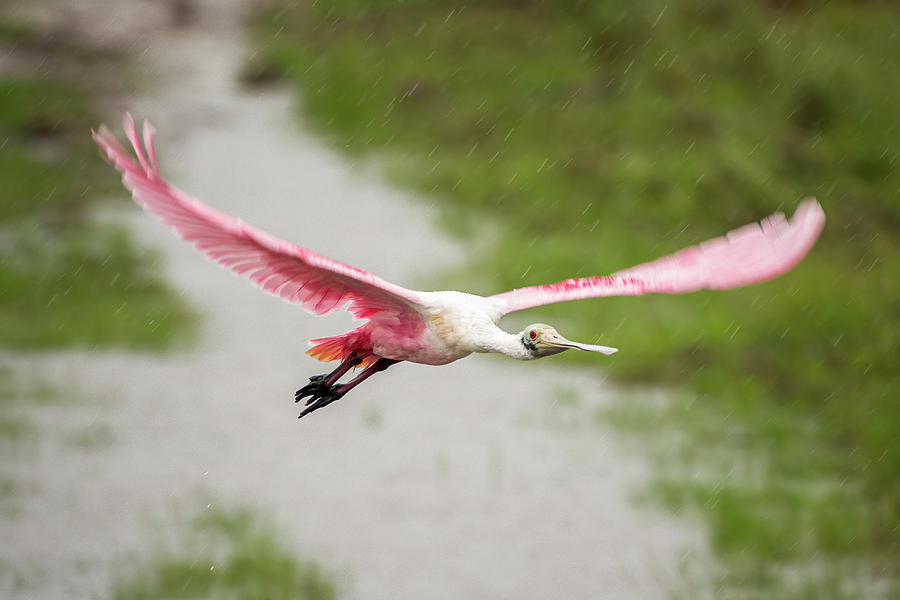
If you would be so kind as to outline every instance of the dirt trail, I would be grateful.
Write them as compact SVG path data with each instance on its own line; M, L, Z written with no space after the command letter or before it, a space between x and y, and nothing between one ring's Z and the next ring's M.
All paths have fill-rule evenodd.
M655 598L677 586L679 562L706 561L702 536L694 525L633 504L628 497L647 472L592 415L614 391L592 376L563 374L552 362L525 364L476 356L443 368L399 364L334 405L298 423L291 393L310 375L325 369L304 355L305 339L340 332L352 324L344 315L315 319L209 264L152 219L129 206L125 217L139 241L160 251L167 276L204 315L203 336L194 350L167 355L61 353L24 365L89 399L47 414L47 428L63 417L70 423L107 423L115 433L115 443L104 452L78 452L57 443L44 443L29 473L36 487L15 520L4 519L0 561L41 573L28 593L40 598L73 598L104 592L117 562L155 539L150 523L166 517L172 507L190 511L205 497L223 508L245 503L274 517L287 541L341 576L342 597L369 600L381 598ZM136 22L142 25L134 40L142 67L157 76L156 86L122 102L122 108L152 119L160 132L156 148L169 179L219 208L284 238L412 287L418 276L459 260L462 251L434 227L426 203L411 200L297 128L286 92L243 93L234 85L243 50L239 19L241 1L214 2L200 11L198 23L188 29L168 30L165 17L138 2L147 15L136 20L124 0L93 16L97 30L125 37ZM554 403L561 390L575 391L577 402ZM627 340L609 341L627 349Z

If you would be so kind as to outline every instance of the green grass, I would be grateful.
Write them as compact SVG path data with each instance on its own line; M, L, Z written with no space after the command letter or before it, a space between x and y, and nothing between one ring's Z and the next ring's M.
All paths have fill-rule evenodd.
M31 420L26 417L18 415L5 415L0 415L0 447L6 447L10 445L18 446L28 443L33 443L37 438L38 432L37 427Z
M720 589L740 597L867 597L870 587L898 585L890 563L875 553L881 541L871 538L870 526L876 518L856 480L836 478L847 469L851 458L828 447L816 434L817 423L788 411L770 410L766 419L748 419L740 414L709 410L694 393L671 394L665 403L635 392L609 408L598 410L596 416L604 423L610 422L641 440L638 447L650 456L656 471L646 495L677 513L701 513L708 521L712 548L724 559L725 569L714 576Z
M431 197L449 228L470 241L491 234L487 250L472 256L465 283L472 292L488 293L575 276L608 273L697 242L780 209L790 212L804 195L818 196L830 221L810 256L789 275L770 283L732 292L592 301L542 308L514 320L549 321L576 338L619 346L622 351L599 366L595 357L571 356L623 382L662 384L686 390L653 420L654 428L682 432L680 474L706 465L708 479L661 476L654 489L668 506L698 508L707 518L713 543L728 570L727 589L779 591L778 581L798 580L783 596L842 595L851 576L829 565L859 564L865 578L897 583L900 554L900 411L897 360L900 337L900 134L900 66L900 15L889 2L784 2L705 0L626 2L491 1L468 5L436 0L344 0L302 5L289 2L258 14L252 24L257 49L250 72L277 73L297 87L307 120L336 146L352 154L377 156L393 179ZM720 482L732 465L737 473L753 470L754 479ZM715 462L720 453L731 463L723 472Z
M120 192L113 169L104 164L90 138L90 129L101 122L90 95L66 73L36 69L35 73L6 73L0 76L0 177L3 184L0 205L0 346L18 349L36 349L66 347L133 347L158 350L190 337L192 316L178 297L161 282L150 256L136 248L122 229L90 223L90 209L101 199ZM53 64L56 59L74 60L78 55L75 40L66 38L58 47L44 40L37 48L20 49L20 43L32 41L38 36L30 27L0 18L0 45L14 57L25 56L21 61Z
M279 539L273 526L259 522L249 510L228 511L208 510L195 519L185 542L185 551L163 552L158 556L141 561L116 582L109 597L118 600L136 600L165 598L171 600L197 598L215 599L264 598L271 600L332 600L336 597L335 586L315 563L298 559Z
M38 33L34 27L26 23L14 20L1 19L0 22L0 42L5 43L11 43L30 42L39 37Z

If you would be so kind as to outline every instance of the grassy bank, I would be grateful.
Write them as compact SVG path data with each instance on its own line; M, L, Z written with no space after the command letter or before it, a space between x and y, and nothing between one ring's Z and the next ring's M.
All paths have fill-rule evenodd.
M17 349L36 349L66 347L136 347L156 350L166 348L190 331L191 315L177 296L160 281L151 257L139 251L120 228L91 223L90 212L100 200L114 195L122 196L113 171L99 159L89 131L101 121L94 98L103 92L108 82L98 81L95 72L108 72L116 58L110 53L80 44L76 38L57 33L52 36L25 24L0 17L0 45L9 64L0 77L0 179L2 186L0 197L0 346Z
M189 524L178 548L160 550L157 555L138 559L114 585L110 597L117 600L223 598L264 598L272 600L333 600L336 596L335 585L314 562L298 560L280 539L274 527L260 520L254 513L246 509L229 511L207 509Z
M249 81L282 76L297 86L305 116L336 146L350 153L377 156L392 178L423 193L439 205L448 228L488 248L471 259L467 288L483 294L580 275L606 274L710 237L778 210L792 211L800 197L817 195L830 219L818 247L794 272L776 281L733 292L583 302L533 310L522 319L551 322L574 337L622 347L602 368L620 382L663 384L679 391L662 407L630 398L602 415L633 431L670 439L665 452L650 450L661 462L654 495L676 510L699 510L707 517L712 543L723 559L722 590L790 596L842 596L896 589L900 556L900 388L896 363L900 325L900 173L898 167L900 72L892 57L900 53L900 14L887 3L720 1L651 2L481 2L342 0L284 4L259 14L252 23L257 47L245 74ZM568 360L598 366L594 357L564 356Z

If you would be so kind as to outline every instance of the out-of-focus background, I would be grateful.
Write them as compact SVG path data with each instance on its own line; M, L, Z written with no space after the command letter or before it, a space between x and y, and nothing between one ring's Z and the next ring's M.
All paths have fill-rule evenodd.
M671 0L625 1L284 0L0 0L0 595L12 598L515 598L578 597L888 598L900 595L900 251L900 12L891 0ZM89 139L92 126L117 124L126 109L156 124L162 168L177 186L282 237L409 286L490 293L569 277L609 273L717 235L816 195L829 218L823 236L806 260L783 278L739 291L578 302L538 309L503 322L510 331L543 320L572 337L622 348L611 358L568 354L529 365L480 355L441 369L403 364L300 423L290 393L323 367L304 356L305 339L348 329L346 316L315 319L212 267L134 206Z

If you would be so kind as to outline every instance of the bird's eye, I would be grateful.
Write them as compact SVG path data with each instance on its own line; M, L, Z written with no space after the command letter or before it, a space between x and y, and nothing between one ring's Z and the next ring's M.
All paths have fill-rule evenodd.
M535 330L531 330L529 333L529 338L533 340L534 339L536 338L536 334L537 335Z

